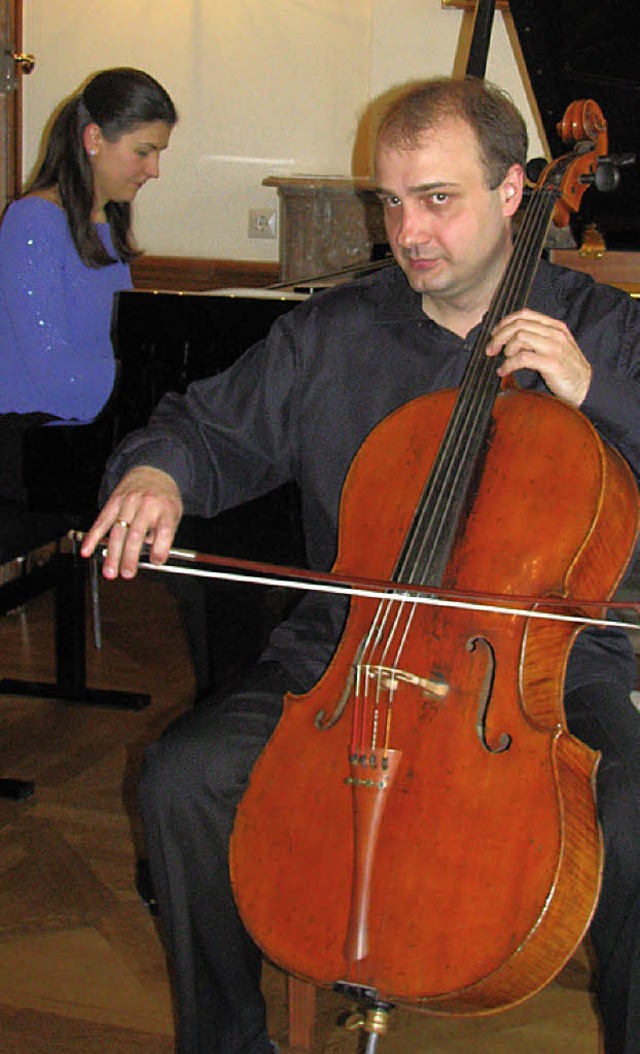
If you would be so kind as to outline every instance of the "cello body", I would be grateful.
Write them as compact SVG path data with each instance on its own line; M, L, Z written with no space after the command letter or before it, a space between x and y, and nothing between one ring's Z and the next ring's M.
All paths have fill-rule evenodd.
M363 665L363 646L381 602L354 597L342 638L327 672L308 694L286 696L282 719L255 767L237 815L230 855L233 891L244 923L269 960L316 985L350 984L371 993L376 1000L405 1003L434 1013L479 1015L513 1005L535 993L559 971L582 938L597 902L602 850L593 794L598 756L568 733L562 705L565 664L580 623L549 620L485 610L414 605L405 594L391 597L387 617L403 644L393 662L379 656ZM448 589L514 596L526 594L552 610L554 597L599 600L612 594L632 553L637 533L637 488L629 469L582 415L549 396L507 389L496 397L489 438L470 502L458 525L441 584ZM422 396L391 414L371 433L353 462L343 491L336 572L390 580L455 404L455 391Z

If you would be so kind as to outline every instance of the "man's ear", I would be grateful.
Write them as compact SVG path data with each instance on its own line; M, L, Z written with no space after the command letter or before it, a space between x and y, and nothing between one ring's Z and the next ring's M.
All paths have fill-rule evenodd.
M100 127L95 123L90 123L85 128L83 132L83 142L86 152L91 156L96 156L99 151L102 140L102 135Z
M517 210L522 200L524 185L524 171L521 165L515 163L508 171L503 181L500 185L499 189L503 202L503 211L506 216L513 216Z

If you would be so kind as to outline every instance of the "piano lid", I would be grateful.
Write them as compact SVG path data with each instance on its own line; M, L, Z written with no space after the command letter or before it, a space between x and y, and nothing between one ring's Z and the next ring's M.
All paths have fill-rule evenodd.
M532 0L508 0L510 9L552 156L559 156L564 150L555 129L568 105L575 99L592 98L598 103L607 121L610 155L636 154L636 163L622 169L619 188L609 194L591 191L583 197L578 220L581 226L596 222L609 250L640 251L640 35L637 29L637 0Z

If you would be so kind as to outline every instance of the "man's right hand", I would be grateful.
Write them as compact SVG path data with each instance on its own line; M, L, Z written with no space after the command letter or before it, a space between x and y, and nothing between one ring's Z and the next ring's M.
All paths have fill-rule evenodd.
M117 485L85 537L81 549L82 556L89 557L108 536L107 548L103 566L103 575L110 580L120 576L131 579L136 575L142 546L146 543L150 546L150 562L160 565L166 561L183 511L182 499L176 481L167 473L149 466L140 466L127 473Z

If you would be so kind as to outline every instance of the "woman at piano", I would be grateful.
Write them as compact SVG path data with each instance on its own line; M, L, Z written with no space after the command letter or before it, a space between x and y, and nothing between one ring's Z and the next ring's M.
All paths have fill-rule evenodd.
M114 68L98 73L64 104L53 121L40 166L23 195L7 207L0 228L0 497L22 498L22 444L25 430L51 419L86 421L94 419L108 400L114 384L115 364L110 338L111 309L115 291L131 288L130 260L138 254L131 231L131 203L144 183L159 176L159 156L167 147L177 116L171 97L157 81L145 72L129 68Z

